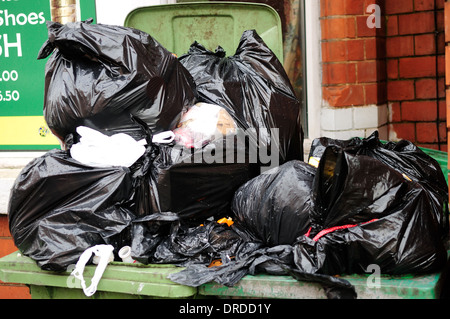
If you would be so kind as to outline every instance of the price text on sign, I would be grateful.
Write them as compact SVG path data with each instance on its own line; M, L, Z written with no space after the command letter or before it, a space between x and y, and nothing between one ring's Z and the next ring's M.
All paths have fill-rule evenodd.
M6 90L4 91L0 90L0 102L3 101L7 102L12 101L18 101L20 97L20 94L18 90ZM10 81L12 82L17 81L18 77L18 72L15 70L10 71L6 70L0 73L0 82L6 82Z

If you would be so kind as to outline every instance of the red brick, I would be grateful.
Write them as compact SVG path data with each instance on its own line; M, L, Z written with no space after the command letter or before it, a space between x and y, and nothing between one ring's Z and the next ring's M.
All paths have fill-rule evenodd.
M370 5L375 4L379 4L380 1L378 0L364 0L364 8L366 8Z
M356 18L357 28L357 36L360 37L373 37L377 35L377 28L369 28L367 24L367 19L370 17L366 16L359 16Z
M445 43L444 32L440 32L439 34L438 32L437 46L438 44L438 54L444 54L445 52L445 48L446 44Z
M415 123L393 123L389 125L389 134L395 133L395 136L399 139L403 139L415 142Z
M387 62L387 75L388 79L398 79L399 72L398 69L398 59L388 59Z
M400 102L389 103L389 110L390 114L389 116L389 120L391 123L400 122L401 122L401 109Z
M411 0L399 0L391 1L393 0L388 0L386 1L385 2L385 10L386 14L396 14L401 13L412 12L413 10L413 1Z
M386 57L391 57L412 56L414 53L414 40L413 36L397 36L395 37L391 37L387 38L386 43Z
M415 85L416 89L416 98L419 99L429 99L436 98L436 80L434 79L421 79L416 81Z
M365 105L376 104L376 105L380 105L386 103L386 83L384 82L377 82L379 83L368 84L364 85L365 99Z
M386 22L386 30L387 28L386 34L387 36L391 36L398 35L398 16L388 16Z
M355 15L364 14L364 8L363 6L364 2L360 0L342 0L338 1L334 0L320 0L321 8L321 17L327 16L340 15Z
M418 122L416 125L416 132L417 142L422 143L435 143L439 142L437 132L437 126L436 122ZM441 128L440 129L440 133L444 133L443 129ZM440 127L445 127L445 125L440 125Z
M14 244L13 239L9 238L0 238L0 258L7 255L17 251L17 247Z
M322 45L322 62L326 63L327 62L337 62L346 61L347 59L346 41L334 41L332 42L322 42L321 47Z
M379 59L384 59L386 56L386 40L383 38L378 37L376 38L366 38L365 41L365 58L366 60Z
M332 64L323 64L323 84L327 85L328 84L339 84L356 83L356 67L354 63L334 63Z
M343 40L339 41L323 42L322 45L322 62L338 62L351 61L364 60L364 40Z
M438 76L445 76L446 74L446 64L445 55L440 55L437 57L438 65Z
M444 12L444 16L445 34L445 42L450 42L450 2L446 1L445 3Z
M435 54L436 50L436 46L435 35L433 34L424 34L422 35L418 35L414 37L414 45L415 55L428 55Z
M380 81L385 80L385 75L386 69L385 62L380 60L370 61L357 62L358 70L358 83L363 83Z
M365 44L364 40L356 39L358 40L350 40L346 41L346 45L348 61L362 60L364 59L365 49Z
M436 76L436 57L432 56L427 56L425 57L417 57L401 58L399 61L399 76L406 78L415 78L431 76Z
M414 13L403 15L399 15L398 21L399 27L399 35L412 34L418 34L434 32L435 30L434 12L420 12L418 13Z
M337 39L351 38L355 38L356 32L355 21L355 17L347 17L343 18L332 18L324 19L320 21L321 24L322 40Z
M437 114L436 101L407 101L402 103L401 107L402 115L402 121L432 121L436 120Z
M30 291L28 287L24 285L20 285L2 284L4 285L0 285L0 299L31 299L31 296Z
M436 80L437 79L433 78L421 79L417 80L415 84L416 86L416 98L419 99L435 99L437 94L439 98L441 98L445 97L445 85L444 80L443 78L439 78L437 83L438 87L438 92L436 92Z
M434 0L414 0L414 7L415 11L422 11L433 10L434 8Z
M331 106L337 107L348 106L353 106L364 105L364 89L362 85L346 85L344 86L335 86L323 87L323 99Z
M399 81L389 81L387 87L387 97L389 101L395 101L412 100L415 98L414 89L414 81L410 80L401 80Z
M1 215L0 213L0 237L11 237L10 231L9 228L9 224L7 215Z
M437 16L437 31L444 31L445 29L445 21L444 12L441 10L436 12Z
M363 62L359 62L357 63L358 69L358 82L361 83L372 82L376 82L377 80L377 65L375 61L365 61Z
M439 119L444 122L446 121L447 113L446 105L446 101L443 99L441 100L439 100Z

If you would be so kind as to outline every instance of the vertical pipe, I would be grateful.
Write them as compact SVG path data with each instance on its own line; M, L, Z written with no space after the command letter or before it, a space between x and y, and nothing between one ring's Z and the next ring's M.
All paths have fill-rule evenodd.
M64 24L77 21L77 0L50 0L50 5L51 17L52 21L57 22Z

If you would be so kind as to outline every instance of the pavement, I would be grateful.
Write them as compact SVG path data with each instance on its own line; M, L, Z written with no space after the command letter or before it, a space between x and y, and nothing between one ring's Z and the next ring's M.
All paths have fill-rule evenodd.
M25 165L33 159L42 155L45 152L0 152L0 214L6 214L7 212L8 203L10 192L10 190L13 185L15 180Z

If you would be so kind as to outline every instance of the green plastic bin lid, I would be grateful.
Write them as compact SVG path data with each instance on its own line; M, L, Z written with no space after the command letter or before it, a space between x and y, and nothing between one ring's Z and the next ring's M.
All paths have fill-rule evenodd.
M214 51L219 45L223 48L228 56L234 55L243 32L254 29L282 63L283 59L283 45L281 20L277 12L270 6L263 4L231 2L191 2L184 3L150 6L138 8L130 12L125 19L124 26L134 28L146 32L154 38L168 50L179 56L188 52L190 46L195 40L209 50Z

